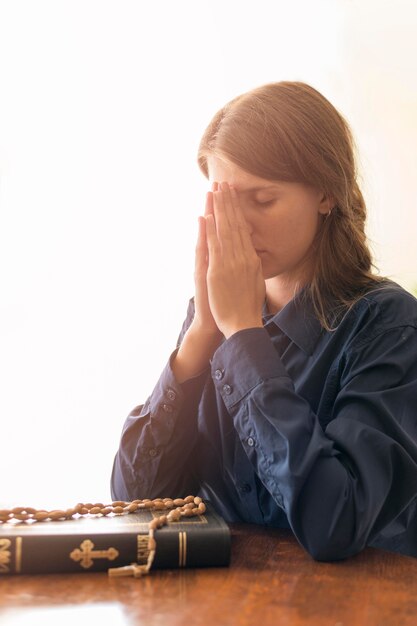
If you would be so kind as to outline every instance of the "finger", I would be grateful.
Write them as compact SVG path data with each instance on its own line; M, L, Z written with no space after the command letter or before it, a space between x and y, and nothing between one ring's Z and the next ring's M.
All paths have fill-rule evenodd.
M239 197L236 190L234 186L230 186L229 189L234 218L238 228L243 228L247 230L247 224L245 219L244 219L240 204Z
M205 220L205 229L207 245L208 255L208 264L212 266L212 265L218 261L221 255L221 251L217 234L216 222L214 216L211 214L204 218Z
M222 205L227 222L229 225L230 234L229 236L233 243L233 247L235 256L241 253L242 244L239 231L238 218L234 203L234 198L232 195L230 186L226 183L221 183L220 187L223 195L223 203Z
M207 252L206 229L206 223L204 217L198 217L198 235L196 247L195 252L195 270L196 274L205 273L207 266Z
M230 186L230 191L232 199L234 209L234 213L240 237L242 244L246 251L250 250L256 253L253 244L248 225L244 217L240 204L238 195L236 189L232 186Z
M228 183L221 183L220 187L223 194L223 206L229 223L232 228L237 227L237 217L234 205L235 198L233 197L231 192L231 188Z
M198 217L198 236L195 254L195 267L194 272L195 294L195 301L197 309L207 298L207 291L206 280L208 267L207 248L205 230L205 221L204 217Z
M222 188L224 195L224 203L226 212L230 223L234 226L241 228L245 227L247 230L247 225L246 221L243 216L240 206L239 198L235 187L226 183L222 183Z
M218 239L222 244L222 246L227 246L232 240L232 234L230 225L226 211L224 202L225 202L224 194L219 184L219 189L213 193L213 204L215 221Z
M204 216L206 216L210 214L213 214L213 194L210 190L206 195L206 200Z

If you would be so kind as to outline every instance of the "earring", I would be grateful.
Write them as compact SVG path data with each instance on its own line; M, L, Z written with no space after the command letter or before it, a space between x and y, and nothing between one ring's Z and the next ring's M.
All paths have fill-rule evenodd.
M336 205L329 209L329 210L325 215L325 220L326 220L331 216L332 212L332 211L337 209L337 206Z

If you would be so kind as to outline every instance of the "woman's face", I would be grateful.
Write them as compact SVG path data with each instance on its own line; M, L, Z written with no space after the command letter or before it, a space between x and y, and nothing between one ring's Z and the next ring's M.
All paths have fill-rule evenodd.
M269 279L276 276L301 278L309 275L313 259L313 243L324 214L328 213L332 205L318 190L300 183L272 181L252 175L231 162L213 156L208 159L209 178L210 182L226 182L234 186L238 194L241 210L250 230L253 245L262 263L264 278Z

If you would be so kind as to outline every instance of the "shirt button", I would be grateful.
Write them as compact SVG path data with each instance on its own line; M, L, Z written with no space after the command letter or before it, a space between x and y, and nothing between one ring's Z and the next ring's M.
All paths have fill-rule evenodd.
M241 491L244 493L250 493L252 489L250 485L251 484L245 483L241 486Z
M255 444L255 440L251 437L250 436L247 440L247 444L251 447L253 447Z
M223 377L224 373L221 369L216 369L214 375L216 380L220 381Z
M171 401L175 401L175 400L177 396L175 391L171 389L168 389L167 394L168 399Z
M224 385L223 386L223 390L226 395L230 395L232 392L232 387L230 385L226 384Z
M167 404L163 404L162 409L167 413L172 413L173 411L173 407L171 405Z
M155 448L151 448L148 453L150 457L155 457L157 454L157 450Z

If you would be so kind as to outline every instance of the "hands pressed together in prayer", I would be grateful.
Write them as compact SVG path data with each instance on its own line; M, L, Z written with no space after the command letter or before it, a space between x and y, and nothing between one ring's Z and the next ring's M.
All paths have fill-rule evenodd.
M220 331L227 339L236 332L245 328L262 327L262 307L265 296L265 284L262 272L261 261L256 252L251 239L249 228L243 216L236 190L225 182L213 183L212 190L207 193L205 215L199 218L199 230L196 250L195 273L195 319L201 329L208 333L216 333Z
M236 332L247 328L262 327L262 307L265 297L265 286L261 263L252 242L249 228L243 216L236 191L226 183L213 183L212 191L207 192L205 214L199 218L199 228L195 261L195 278L194 317L172 362L172 368L177 381L181 383L201 373L204 369L220 343L223 336L227 339Z

